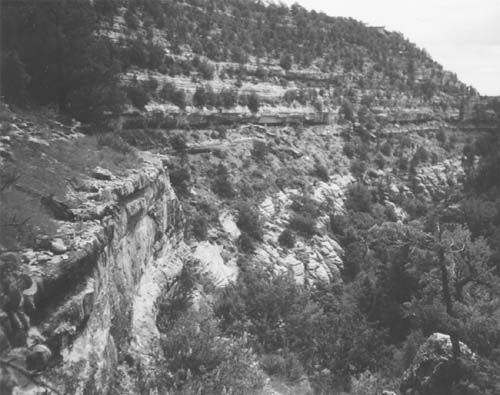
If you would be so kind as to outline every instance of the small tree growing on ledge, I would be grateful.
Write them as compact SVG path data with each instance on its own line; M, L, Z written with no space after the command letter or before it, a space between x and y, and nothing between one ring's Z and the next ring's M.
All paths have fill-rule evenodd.
M254 140L253 145L251 152L252 157L257 161L260 162L264 161L268 153L269 149L268 145L264 141L260 140Z
M287 71L291 69L292 65L292 57L290 54L286 53L287 54L283 54L280 59L280 65L283 69Z
M232 198L235 194L233 186L230 179L229 173L226 167L222 164L220 164L217 169L216 176L212 185L212 190L216 193L222 197L228 198Z
M254 113L254 114L258 112L260 107L260 100L256 92L252 92L248 97L248 107L251 112Z

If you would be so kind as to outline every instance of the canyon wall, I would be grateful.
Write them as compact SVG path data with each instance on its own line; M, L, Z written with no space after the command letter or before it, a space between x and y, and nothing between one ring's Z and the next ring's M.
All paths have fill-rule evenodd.
M63 224L67 232L71 233L71 228L84 227L85 231L79 233L76 250L55 253L54 244L46 251L24 251L10 258L24 260L22 280L17 282L21 299L16 308L2 314L0 324L3 353L2 380L3 390L18 394L45 393L45 383L64 394L106 394L118 383L127 383L128 371L117 367L127 361L136 370L140 369L146 379L151 358L159 355L155 346L159 336L155 323L155 304L160 294L181 270L183 261L183 233L184 221L181 208L164 169L159 161L153 161L128 179L100 182L100 194L109 197L100 211L108 214L99 219ZM25 374L24 369L44 371L40 378ZM137 386L149 383L129 383L127 390L137 394ZM82 216L90 211L91 207L72 211Z

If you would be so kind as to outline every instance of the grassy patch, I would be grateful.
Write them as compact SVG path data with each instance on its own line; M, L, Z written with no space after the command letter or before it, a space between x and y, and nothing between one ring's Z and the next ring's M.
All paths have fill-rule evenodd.
M15 249L33 246L36 236L45 235L54 235L58 227L57 223L39 201L42 197L51 195L56 199L65 203L71 208L77 207L86 196L68 193L70 189L70 180L77 178L88 178L95 167L99 166L108 169L117 176L124 176L130 169L139 167L140 161L135 150L116 135L88 136L54 139L55 135L62 136L66 131L62 128L46 127L33 122L28 131L12 138L9 147L14 159L5 163L0 170L0 221L2 225L0 232L0 249Z

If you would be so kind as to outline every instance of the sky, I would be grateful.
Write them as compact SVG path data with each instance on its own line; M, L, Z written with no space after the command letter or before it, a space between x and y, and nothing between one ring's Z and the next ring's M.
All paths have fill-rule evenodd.
M280 0L289 6L296 2L305 8L324 12L329 15L350 17L375 26L385 26L387 30L399 31L409 40L425 50L446 69L456 73L461 81L476 88L483 95L500 95L500 0L330 0Z

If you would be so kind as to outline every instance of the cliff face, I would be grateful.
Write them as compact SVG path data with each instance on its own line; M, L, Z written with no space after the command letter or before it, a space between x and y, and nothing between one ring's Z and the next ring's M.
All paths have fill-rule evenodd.
M77 218L73 221L59 221L58 235L66 235L45 244L48 248L24 249L17 253L4 253L1 261L18 260L20 271L9 275L14 279L4 311L0 311L0 333L2 357L1 385L2 393L45 393L46 387L41 383L49 383L63 394L106 394L115 386L118 374L122 376L118 381L125 384L128 374L117 366L126 360L147 377L152 355L158 355L155 345L158 335L155 324L155 303L161 292L172 281L182 268L184 219L180 205L170 184L168 176L160 161L151 157L146 157L140 169L127 177L119 178L103 172L95 172L93 180L87 180L87 189L96 191L101 204L87 200L78 207L66 209ZM26 370L43 371L42 379L26 374ZM134 384L128 386L129 393L138 393ZM68 188L67 195L75 192Z
M112 233L99 256L91 281L94 285L93 298L93 308L89 315L86 327L76 339L70 350L62 349L64 385L68 393L85 393L86 389L91 389L90 393L108 393L114 384L116 368L126 355L147 369L152 354L156 353L155 342L158 338L155 322L155 303L164 287L176 277L182 267L182 237L183 227L182 212L164 171L157 170L156 178L148 179L144 185L125 197L125 202L120 205L118 215L108 221Z

